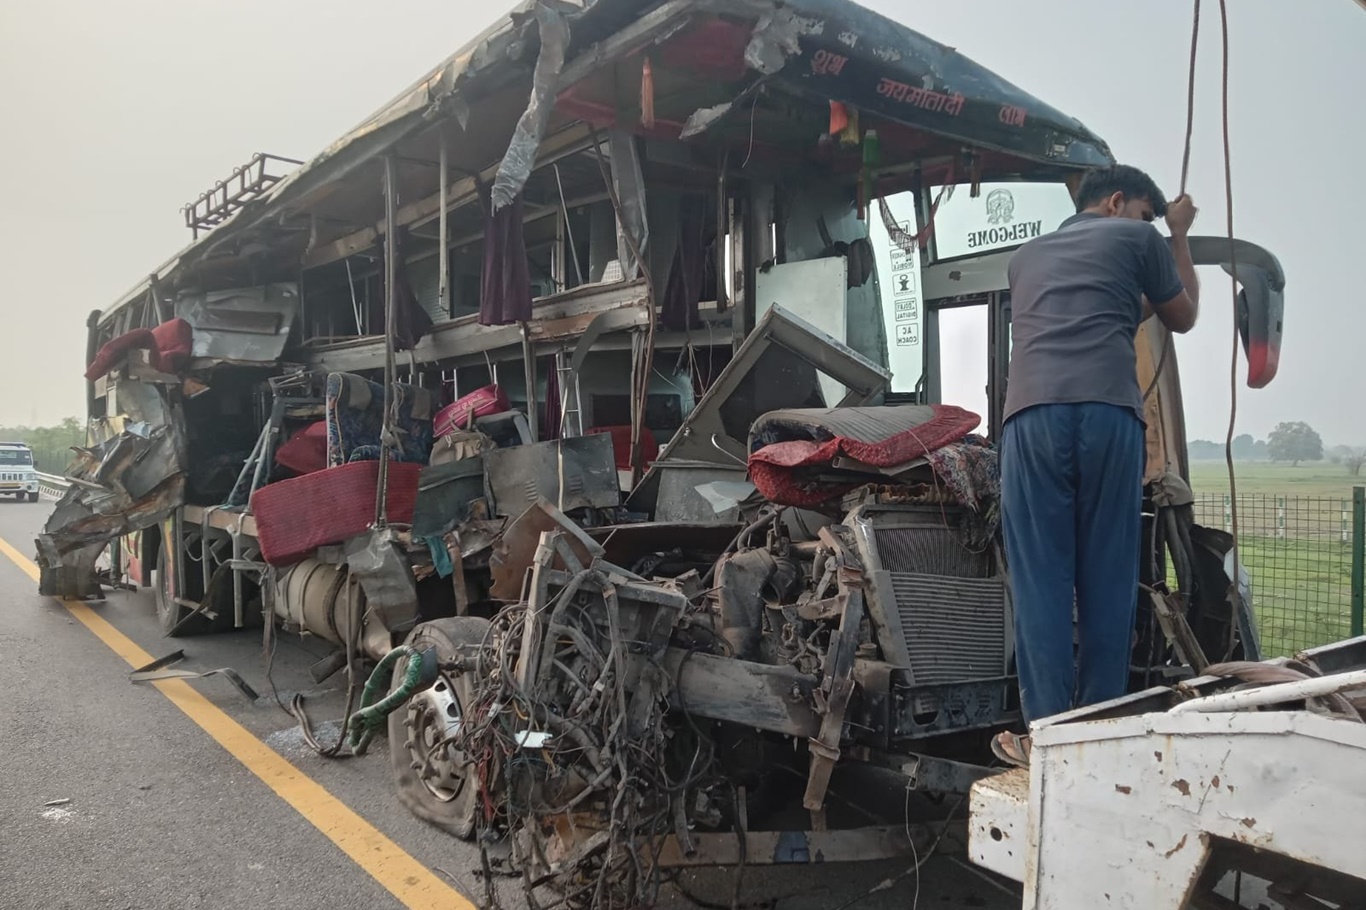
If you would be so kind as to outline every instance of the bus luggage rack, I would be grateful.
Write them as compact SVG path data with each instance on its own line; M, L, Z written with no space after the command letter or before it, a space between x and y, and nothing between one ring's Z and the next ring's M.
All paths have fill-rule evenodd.
M257 153L245 164L235 169L230 176L182 208L186 223L197 240L200 231L209 231L228 219L247 203L261 195L285 176L280 165L297 166L304 162L265 153Z

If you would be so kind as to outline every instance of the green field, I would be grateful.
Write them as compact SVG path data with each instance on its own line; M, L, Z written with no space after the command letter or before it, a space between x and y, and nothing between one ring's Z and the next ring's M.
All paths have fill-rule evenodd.
M1264 653L1268 656L1286 656L1307 648L1343 639L1350 635L1350 577L1351 557L1349 545L1331 541L1285 540L1243 536L1240 556L1252 576L1254 604Z
M1366 485L1366 476L1352 477L1344 467L1327 463L1308 463L1295 467L1285 464L1254 462L1234 465L1239 495L1254 494L1311 497L1343 497L1351 500L1353 485ZM1227 467L1223 462L1192 462L1191 467L1191 484L1196 493L1224 494L1228 491Z
M1269 656L1289 655L1305 648L1335 641L1350 635L1353 487L1366 484L1366 478L1354 478L1341 465L1308 464L1297 467L1281 464L1254 463L1235 465L1239 504L1238 522L1242 561L1253 577L1253 593L1264 653ZM1190 479L1197 495L1196 520L1206 526L1228 529L1230 523L1225 498L1229 485L1225 464L1218 462L1194 462Z

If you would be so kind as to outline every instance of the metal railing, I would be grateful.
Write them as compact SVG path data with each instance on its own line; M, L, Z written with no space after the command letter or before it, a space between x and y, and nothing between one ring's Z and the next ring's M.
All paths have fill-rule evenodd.
M1252 577L1253 601L1265 655L1271 657L1284 656L1363 633L1364 569L1366 557L1366 488L1357 487L1345 496L1304 496L1269 494L1239 494L1238 501L1240 558ZM1207 527L1231 530L1231 503L1227 494L1196 495L1195 522Z
M55 500L60 500L70 485L70 481L61 476L35 472L39 482L39 489L40 497Z

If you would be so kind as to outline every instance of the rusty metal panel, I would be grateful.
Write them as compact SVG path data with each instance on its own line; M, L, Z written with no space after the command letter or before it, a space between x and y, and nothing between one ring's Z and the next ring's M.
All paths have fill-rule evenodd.
M555 504L564 512L587 508L608 509L620 506L620 489L611 437L606 434L592 434L585 436L494 450L484 455L489 488L492 492L496 514L515 517L542 499Z
M604 553L601 547L548 502L541 500L517 517L498 537L489 560L491 579L490 595L495 599L514 603L521 599L526 571L532 567L537 548L543 534L555 531L564 531L564 541L581 566L589 565ZM564 561L560 559L551 562L553 568L564 569Z

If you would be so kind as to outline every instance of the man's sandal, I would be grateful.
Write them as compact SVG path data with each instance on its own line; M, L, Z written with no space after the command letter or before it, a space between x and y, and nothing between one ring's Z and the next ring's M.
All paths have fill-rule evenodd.
M991 740L991 749L996 758L1012 766L1022 768L1028 768L1030 763L1031 741L1029 736L1008 732L1002 732Z

